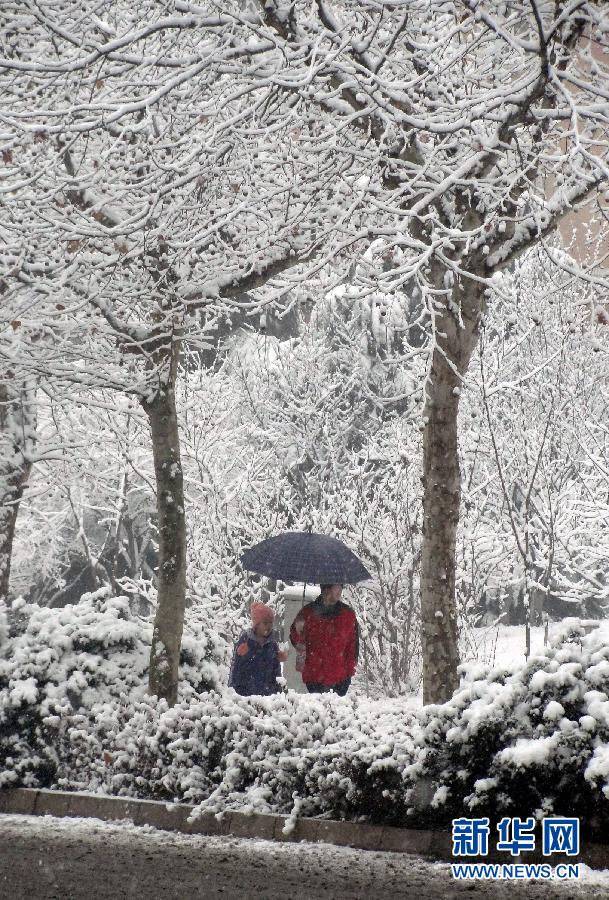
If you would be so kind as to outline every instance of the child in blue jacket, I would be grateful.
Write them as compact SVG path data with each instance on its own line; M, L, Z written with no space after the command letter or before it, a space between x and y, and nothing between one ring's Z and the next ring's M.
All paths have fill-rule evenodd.
M263 603L252 603L250 609L252 628L242 633L235 647L229 681L229 685L238 693L245 696L254 695L269 695L281 691L276 679L281 676L281 664L288 656L280 650L277 641L272 638L274 619L274 611Z

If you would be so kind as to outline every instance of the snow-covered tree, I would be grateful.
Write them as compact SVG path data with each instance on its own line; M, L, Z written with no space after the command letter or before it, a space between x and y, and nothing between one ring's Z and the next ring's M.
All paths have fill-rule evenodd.
M535 244L543 245L574 207L589 203L592 216L609 181L608 156L604 113L609 74L606 52L609 11L599 2L486 2L478 0L367 4L318 2L314 5L270 3L260 7L260 16L274 33L299 95L307 94L339 129L358 128L365 136L351 155L367 178L363 199L369 238L382 235L389 249L399 249L404 261L386 271L374 265L360 283L392 294L414 283L419 289L433 343L422 418L424 498L421 595L425 701L445 701L457 685L457 633L455 609L455 559L461 483L457 444L458 409L462 383L477 343L486 305L489 279ZM600 209L597 228L606 226Z
M379 0L373 4L341 0L198 3L176 0L169 15L151 2L134 11L124 2L46 6L31 0L24 15L20 3L2 9L9 50L0 62L10 86L2 106L2 147L10 187L18 191L6 257L13 280L67 286L72 309L87 302L102 326L139 366L134 376L155 437L160 532L177 536L173 553L161 542L158 659L152 671L177 658L184 577L182 494L173 393L179 346L189 332L189 313L282 276L281 291L299 274L293 265L309 261L309 267L358 256L376 238L399 257L389 268L373 259L356 276L362 294L396 295L407 309L415 287L429 338L430 360L422 414L424 498L421 597L425 700L445 700L457 685L455 561L460 495L457 425L460 390L480 333L490 278L534 244L543 244L575 206L596 203L608 183L605 111L609 75L606 52L609 11L598 0ZM162 691L171 696L172 662Z
M154 5L141 10L143 32L129 3L110 4L108 20L99 18L99 6L78 10L67 5L50 12L32 3L25 15L19 3L2 10L9 51L2 64L10 73L2 149L8 183L14 193L3 236L4 288L12 319L26 310L52 330L54 355L42 357L33 343L27 349L30 368L81 388L115 388L136 398L148 418L153 449L159 538L158 601L150 671L150 690L174 701L185 603L186 537L183 484L175 394L178 369L185 348L206 349L205 335L235 302L248 311L260 303L247 293L310 258L322 243L316 232L335 220L335 146L322 149L318 125L277 107L277 86L264 77L250 79L234 68L234 60L255 57L270 44L249 39L235 47L233 22L220 15L200 24L190 16L175 28L172 18L159 18ZM101 69L88 56L78 56L89 40L90 29L103 35L126 33ZM138 99L128 99L136 69L142 76ZM179 25L197 22L193 46ZM180 38L176 57L171 49L175 34Z
M602 548L607 542L606 475L602 461L608 416L600 387L606 378L607 328L598 321L594 291L584 291L538 251L531 251L510 275L497 279L476 359L472 367L465 395L462 428L465 504L468 514L462 523L459 542L460 590L463 601L493 614L510 616L511 621L540 620L543 613L557 617L575 614L600 615L606 607L608 596Z
M36 442L36 426L35 383L31 377L22 378L0 365L0 371L4 370L0 382L0 603L6 603L8 598L11 562L17 516L22 496L32 468L33 452Z
M36 400L38 415L38 445L28 490L22 502L15 542L15 563L11 585L11 596L22 595L42 605L59 606L76 601L83 592L106 586L115 594L128 588L136 594L139 579L152 579L156 555L154 477L144 414L134 400L125 400L114 392L90 391L68 396L62 391L54 392L48 384L41 387Z

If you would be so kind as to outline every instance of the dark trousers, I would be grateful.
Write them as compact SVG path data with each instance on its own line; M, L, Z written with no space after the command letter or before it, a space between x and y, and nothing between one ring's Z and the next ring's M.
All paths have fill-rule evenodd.
M306 686L309 693L321 693L333 691L340 696L345 696L349 688L351 681L351 677L344 680L333 685L326 685L319 683L306 682Z

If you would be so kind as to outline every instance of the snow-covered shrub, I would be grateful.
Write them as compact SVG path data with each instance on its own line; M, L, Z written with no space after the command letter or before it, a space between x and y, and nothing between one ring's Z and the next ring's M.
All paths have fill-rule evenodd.
M130 696L120 691L118 675L108 690L93 685L96 655L83 650L78 654L84 684L52 660L45 681L43 644L24 654L23 635L10 639L20 651L19 678L8 679L6 658L0 670L0 784L34 784L117 795L189 802L215 812L230 808L375 821L398 825L446 825L454 816L580 815L590 831L599 833L609 825L609 644L603 629L588 634L576 619L571 621L549 649L520 667L488 669L476 664L464 667L462 686L448 703L409 713L402 699L371 700L357 696L281 694L268 697L239 697L230 688L202 693L183 687L180 702L173 707L134 688ZM89 599L103 607L94 639L119 641L123 624L121 598ZM66 641L68 626L65 622L52 646ZM139 640L126 630L125 640ZM122 651L116 650L118 672Z
M113 794L192 802L207 810L219 811L226 808L290 812L297 806L299 815L320 815L388 821L405 820L405 795L401 772L412 758L413 746L409 716L399 701L380 702L323 695L313 697L292 692L268 697L239 697L232 690L200 696L169 709L164 701L148 698L129 707L117 704L96 707L87 715L72 716L57 727L57 741L62 757L55 784L61 788L94 790Z
M0 647L0 787L13 783L50 784L59 759L53 730L69 715L87 711L101 703L131 702L145 694L152 629L152 622L131 615L128 597L111 597L106 587L85 596L76 605L53 609L17 601L9 611L7 640ZM216 686L218 675L216 660L219 654L219 644L197 627L195 632L187 627L183 642L180 693L185 698Z
M448 704L426 707L422 713L417 758L405 774L410 781L411 817L420 821L446 821L456 815L466 815L499 817L503 815L581 815L593 832L609 825L609 767L607 763L609 739L609 649L602 631L587 634L577 620L571 619L549 649L515 670L469 666L464 673L465 681ZM428 784L429 806L416 808L414 785Z

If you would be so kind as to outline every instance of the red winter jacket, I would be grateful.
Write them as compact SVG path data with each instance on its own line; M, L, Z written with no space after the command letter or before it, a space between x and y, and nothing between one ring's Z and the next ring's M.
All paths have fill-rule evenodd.
M354 611L348 606L340 601L331 607L324 606L320 598L308 604L298 613L290 630L290 639L293 646L304 642L306 649L306 657L302 678L305 683L318 683L331 686L353 676L355 672L359 649L358 623ZM304 627L299 631L297 626L300 621Z

